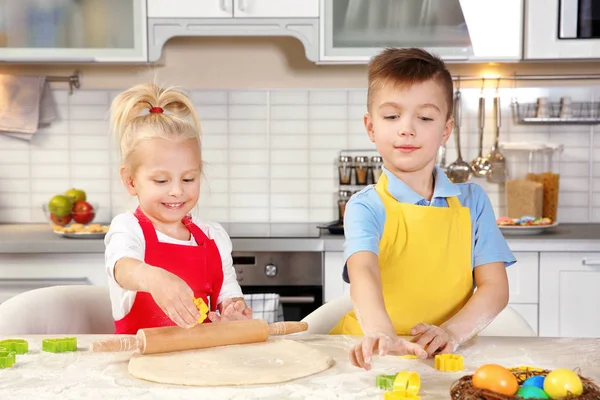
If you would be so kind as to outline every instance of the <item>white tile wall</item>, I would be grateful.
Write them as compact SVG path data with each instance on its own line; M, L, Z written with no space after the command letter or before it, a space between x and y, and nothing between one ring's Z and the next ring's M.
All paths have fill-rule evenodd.
M365 109L366 91L358 89L338 90L307 90L191 91L190 95L201 118L206 166L199 211L206 217L223 222L310 222L321 223L337 218L336 199L338 187L335 163L341 149L375 149L365 134L362 119ZM0 135L0 223L45 221L41 207L52 195L74 186L86 190L90 200L100 204L98 221L109 221L111 217L134 204L122 188L118 173L118 155L108 133L108 112L110 101L119 91L78 90L70 97L65 90L54 90L61 120L39 131L30 143ZM600 88L509 88L502 91L502 116L501 141L548 141L564 143L565 149L561 164L561 183L559 217L561 222L600 222L600 135L594 135L600 128L593 126L533 126L514 124L509 104L514 96L522 102L535 102L537 97L544 96L556 101L563 95L570 95L574 101L596 99ZM477 101L480 89L463 90L462 146L464 159L471 160L477 155ZM492 109L493 89L486 94L485 153L491 147L494 129ZM503 188L476 179L486 189L498 216L504 212ZM454 139L448 146L448 163L456 158Z

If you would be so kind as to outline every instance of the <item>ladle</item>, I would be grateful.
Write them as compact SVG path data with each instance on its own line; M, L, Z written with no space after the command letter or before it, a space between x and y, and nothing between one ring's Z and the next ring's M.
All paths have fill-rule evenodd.
M454 99L454 131L456 138L457 156L457 160L448 166L446 173L451 182L456 183L463 183L468 181L472 175L472 171L470 165L463 160L461 152L460 139L461 109L461 96L460 89L458 86Z
M490 170L486 176L488 182L493 183L504 183L506 179L506 161L499 149L499 138L501 122L501 116L500 95L497 87L495 98L494 96L494 107L496 123L496 129L494 143L488 157L490 164Z
M479 142L478 157L471 162L471 167L475 176L480 177L485 177L488 173L490 169L490 163L487 157L483 157L483 140L485 121L485 99L483 95L483 85L481 95L479 99Z

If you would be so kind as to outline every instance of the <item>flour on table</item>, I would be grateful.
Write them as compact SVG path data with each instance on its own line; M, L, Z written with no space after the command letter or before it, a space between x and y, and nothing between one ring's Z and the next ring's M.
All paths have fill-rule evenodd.
M259 343L224 346L206 349L148 355L134 354L129 363L128 370L131 375L141 379L161 383L197 386L226 386L280 383L315 374L329 368L333 362L331 357L308 345L295 341L282 339Z

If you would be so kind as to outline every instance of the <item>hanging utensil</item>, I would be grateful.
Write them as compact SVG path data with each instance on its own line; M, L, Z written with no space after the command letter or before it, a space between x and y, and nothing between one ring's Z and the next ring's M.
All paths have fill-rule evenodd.
M475 176L480 177L485 177L489 173L490 167L490 163L487 157L483 157L483 140L485 121L485 99L483 91L484 87L484 80L482 80L482 85L481 92L479 100L479 142L478 157L471 162L471 167Z
M445 144L439 147L438 154L437 160L438 158L437 166L445 172L447 171L446 160L446 146Z
M456 139L457 154L458 156L456 161L448 166L446 173L451 182L456 183L463 183L468 181L472 175L472 171L470 165L463 160L461 150L460 139L461 111L461 97L460 88L458 85L454 100L454 132Z
M504 183L506 179L506 161L499 149L499 138L501 123L501 108L500 104L499 81L496 91L496 95L494 98L494 109L496 124L496 129L494 143L488 157L490 164L490 169L486 177L488 182L493 183Z

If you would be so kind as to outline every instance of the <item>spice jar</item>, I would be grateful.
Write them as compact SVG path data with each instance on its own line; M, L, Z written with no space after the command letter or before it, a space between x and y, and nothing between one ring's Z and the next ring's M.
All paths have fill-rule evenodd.
M355 177L357 185L367 185L368 173L369 170L368 157L364 156L357 156L355 160Z
M350 185L352 176L352 157L343 155L339 157L338 165L339 177L339 184L344 185Z
M557 219L560 173L559 169L560 165L560 157L564 147L563 145L550 143L546 143L544 149L539 152L539 164L537 167L537 172L532 172L528 174L528 179L541 183L543 186L543 204L542 217L551 219L554 223Z
M373 183L377 183L382 173L382 167L383 163L382 158L381 156L373 156L371 159L371 171L372 179Z
M344 190L340 190L339 192L338 203L338 211L339 221L343 221L346 205L351 196L351 191Z

